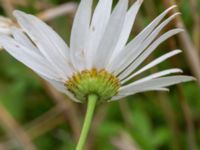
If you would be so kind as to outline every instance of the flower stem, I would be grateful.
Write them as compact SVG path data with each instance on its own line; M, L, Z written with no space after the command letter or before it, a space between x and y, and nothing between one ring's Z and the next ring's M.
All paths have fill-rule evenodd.
M88 96L87 109L86 116L85 118L83 127L81 133L76 149L77 150L83 150L83 148L85 144L89 129L90 129L90 127L92 120L93 115L96 104L98 98L97 95L93 94L92 94Z

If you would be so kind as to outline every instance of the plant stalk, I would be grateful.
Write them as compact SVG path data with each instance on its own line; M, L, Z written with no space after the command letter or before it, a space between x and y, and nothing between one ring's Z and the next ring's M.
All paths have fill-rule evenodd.
M92 94L88 96L87 109L86 115L83 126L79 140L77 145L76 150L83 150L88 134L89 130L91 125L92 119L94 112L96 104L98 98L97 95L93 94Z

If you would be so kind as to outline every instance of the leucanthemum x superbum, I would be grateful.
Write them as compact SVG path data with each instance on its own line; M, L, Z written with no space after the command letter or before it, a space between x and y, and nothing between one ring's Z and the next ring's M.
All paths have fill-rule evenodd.
M143 0L138 0L128 9L128 0L119 0L116 6L112 10L112 0L100 0L92 14L92 0L82 0L76 13L72 29L70 43L70 47L66 44L54 30L36 17L20 11L15 11L14 14L20 27L11 27L11 35L0 34L0 44L14 57L36 72L40 76L52 84L56 88L67 95L73 100L77 102L85 102L89 94L93 94L97 95L99 101L111 101L120 99L133 94L148 91L168 91L166 87L183 82L189 81L195 79L191 77L179 75L167 76L168 75L182 72L180 69L174 68L155 73L141 79L136 80L137 76L167 59L181 52L180 50L174 50L165 54L142 67L140 67L146 58L163 42L172 36L183 31L179 28L172 29L162 35L158 36L163 28L173 20L180 13L176 13L164 20L166 16L175 6L170 7L161 14L155 19L133 39L127 42L138 11Z

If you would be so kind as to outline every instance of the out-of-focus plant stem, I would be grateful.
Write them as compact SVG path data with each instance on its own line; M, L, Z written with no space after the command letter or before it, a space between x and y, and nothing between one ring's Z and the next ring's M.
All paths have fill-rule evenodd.
M5 130L6 130L9 135L11 139L14 139L20 144L17 146L25 150L36 150L36 148L27 134L13 118L1 104L0 107L0 120L1 124Z
M138 146L132 138L124 131L120 131L119 135L112 138L112 141L111 141L113 145L118 149L116 150L140 150L139 146Z
M188 146L189 144L188 148L192 150L197 150L197 146L195 140L195 135L194 131L195 131L192 117L189 106L186 99L184 95L183 89L181 85L178 85L177 87L179 99L178 98L180 105L181 103L181 109L182 107L183 114L185 121L188 134ZM169 40L169 46L174 49L175 49L176 45L175 41L172 39ZM174 58L172 58L171 61L173 65L173 66L177 66L178 63L176 59Z
M157 94L159 103L163 112L169 127L170 127L171 131L172 145L172 149L175 150L182 150L181 143L180 144L180 139L176 137L180 137L180 129L179 129L177 120L177 116L176 116L171 104L170 105L170 100L168 95L164 93L160 93L162 92L158 93Z
M62 16L66 14L74 14L76 10L77 6L77 4L72 2L68 2L68 3L63 4L54 8L51 8L46 10L42 12L37 14L38 17L44 21L47 21L52 20L60 16Z
M189 0L190 6L189 4L190 8L190 9L192 13L192 17L194 21L193 35L194 43L197 49L200 50L200 15L198 13L198 4L197 0Z
M153 1L154 0L146 0L148 1L144 1L144 6L147 16L148 14L149 19L152 19L156 17L157 16L156 7Z
M1 3L6 14L9 18L14 19L13 15L12 14L12 13L15 8L11 0L0 0Z
M125 100L121 100L119 101L119 105L121 113L121 114L124 120L124 122L128 128L131 128L132 126L132 124L130 120L131 120L132 115L127 101Z
M197 147L195 137L195 129L193 123L193 121L190 109L188 104L187 103L187 102L184 95L183 88L179 85L177 86L178 92L179 100L182 108L185 120L187 126L188 138L188 149L193 150L197 150Z
M25 131L30 138L32 140L33 140L39 137L55 128L61 124L66 122L66 120L63 114L64 109L60 109L60 106L57 105L51 109L50 110L39 117L35 119L26 125L25 126L24 125ZM12 143L12 139L7 139L6 137L4 138L8 141L7 142L1 141L0 145L5 147L9 147L10 143ZM66 110L68 110L67 108Z
M63 110L59 108L61 107L57 105L44 114L37 118L31 122L29 124L25 125L25 129L27 133L30 137L33 140L44 134L53 129L59 125L67 121L64 120L66 120L63 114Z

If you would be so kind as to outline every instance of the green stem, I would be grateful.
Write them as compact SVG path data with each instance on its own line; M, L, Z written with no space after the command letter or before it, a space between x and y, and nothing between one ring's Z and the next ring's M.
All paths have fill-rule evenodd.
M96 104L98 98L97 95L92 94L88 96L87 110L86 115L84 122L84 123L81 133L76 149L77 150L83 150L83 148L85 144L89 129L90 129L90 127L92 120L93 115Z

